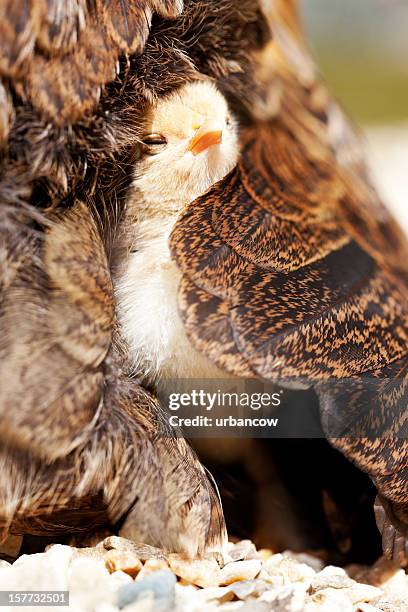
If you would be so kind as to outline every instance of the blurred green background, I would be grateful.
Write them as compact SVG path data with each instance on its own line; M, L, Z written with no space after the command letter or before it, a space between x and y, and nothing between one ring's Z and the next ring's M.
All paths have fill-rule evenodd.
M408 119L408 0L303 0L305 22L311 43L321 69L332 90L360 123L387 123Z

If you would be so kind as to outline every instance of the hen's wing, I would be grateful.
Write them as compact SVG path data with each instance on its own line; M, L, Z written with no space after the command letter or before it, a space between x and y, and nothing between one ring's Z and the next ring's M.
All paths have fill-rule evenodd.
M317 385L328 437L352 460L369 473L390 505L388 516L401 535L387 539L385 548L402 559L408 521L406 432L408 327L408 241L372 187L359 140L343 113L319 80L298 27L292 22L294 3L288 4L289 14L277 14L266 4L274 39L258 57L258 81L265 90L264 100L271 100L275 89L279 92L279 106L255 105L253 126L242 131L242 154L236 169L204 196L192 203L177 223L170 240L173 256L183 273L179 302L188 335L195 346L231 373L282 381L286 379ZM387 400L385 390L387 381L392 392ZM383 522L384 534L390 531L389 523ZM339 391L332 381L342 381ZM283 8L279 1L272 6Z
M399 292L399 283L389 278L384 270L354 241L343 218L340 202L355 195L329 151L323 157L321 145L317 154L298 138L299 132L283 113L269 124L260 124L249 131L238 167L209 193L195 201L178 222L171 239L173 254L184 275L181 287L181 306L187 329L194 342L222 366L235 373L242 372L242 361L261 376L272 379L299 378L313 380L351 376L386 365L405 355L408 341L408 311ZM230 342L218 342L221 328Z
M402 230L371 184L369 172L366 166L362 139L350 120L327 90L321 80L308 48L303 32L299 3L295 0L274 2L263 0L262 4L269 23L273 39L258 56L258 74L267 99L267 91L281 90L281 112L285 113L297 139L307 148L309 157L315 158L322 154L327 159L328 153L334 160L336 174L341 173L343 181L349 188L345 197L339 197L336 203L338 215L348 234L386 270L397 277L404 295L408 298L408 241ZM321 199L320 205L325 211L332 202Z

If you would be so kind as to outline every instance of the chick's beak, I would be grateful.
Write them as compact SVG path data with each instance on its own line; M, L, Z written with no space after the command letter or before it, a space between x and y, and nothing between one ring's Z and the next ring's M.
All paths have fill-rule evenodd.
M213 122L207 121L198 129L188 145L188 149L193 155L197 155L212 146L223 143L222 142L223 129L219 122Z

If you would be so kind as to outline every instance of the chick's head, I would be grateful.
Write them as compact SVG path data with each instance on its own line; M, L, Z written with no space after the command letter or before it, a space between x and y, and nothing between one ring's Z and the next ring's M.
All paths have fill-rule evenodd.
M215 183L220 180L235 167L238 157L238 142L237 125L228 108L226 100L212 83L204 82L187 83L171 95L160 100L148 113L143 140L141 158L136 170L135 183L142 191L145 199L156 201L177 202L185 205L204 193Z

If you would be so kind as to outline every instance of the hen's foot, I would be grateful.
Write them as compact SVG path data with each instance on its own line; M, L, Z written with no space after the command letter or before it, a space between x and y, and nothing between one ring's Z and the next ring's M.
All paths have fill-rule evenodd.
M382 538L382 545L384 554L386 557L395 561L402 567L408 567L408 529L395 515L391 504L386 500L377 496L374 507L376 522Z

